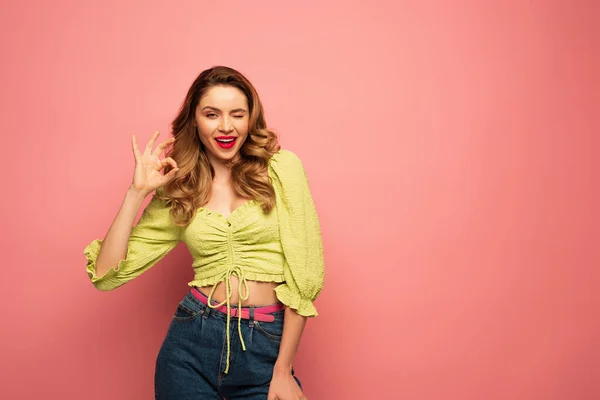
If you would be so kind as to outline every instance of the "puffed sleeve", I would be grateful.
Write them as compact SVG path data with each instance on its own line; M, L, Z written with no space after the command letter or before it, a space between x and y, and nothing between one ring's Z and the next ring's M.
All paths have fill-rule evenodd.
M288 150L282 149L272 155L269 165L273 185L276 192L276 207L280 232L280 237L286 261L284 268L285 282L276 288L276 294L279 300L286 305L296 310L299 315L313 317L319 315L313 303L323 288L325 271L322 240L319 219L309 188L308 178L302 163L296 154Z
M169 213L169 207L165 205L164 201L158 199L154 196L145 208L137 223L132 229L129 240L125 259L119 261L116 270L113 266L102 276L96 275L96 262L103 240L97 238L85 247L84 252L87 260L86 271L92 283L98 290L109 291L119 287L145 272L170 252L180 242L182 228L174 224Z

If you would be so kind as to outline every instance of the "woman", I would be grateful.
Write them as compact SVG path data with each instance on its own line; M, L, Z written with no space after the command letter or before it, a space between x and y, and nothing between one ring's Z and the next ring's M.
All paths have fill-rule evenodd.
M185 242L193 257L194 279L188 283L190 290L179 303L157 357L154 382L156 399L304 399L300 383L292 367L295 355L307 318L318 315L313 302L322 290L324 275L323 252L319 222L302 163L293 152L281 149L273 132L267 129L261 102L254 87L242 74L230 68L219 66L203 71L190 87L180 111L172 125L174 137L164 141L152 150L159 133L155 133L141 153L133 136L132 141L135 163L134 177L121 207L104 240L95 239L86 247L87 273L98 290L114 290L151 268L180 242ZM143 199L155 191L136 226L132 226ZM161 160L158 155L170 145L167 157Z

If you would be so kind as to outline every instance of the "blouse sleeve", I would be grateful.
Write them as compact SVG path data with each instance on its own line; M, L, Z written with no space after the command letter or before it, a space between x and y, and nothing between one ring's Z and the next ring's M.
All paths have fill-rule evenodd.
M144 210L138 222L132 229L129 240L125 259L119 261L116 270L113 266L102 276L96 275L96 262L103 240L97 238L85 247L84 252L87 260L86 271L92 283L98 290L107 291L115 289L119 287L143 273L153 266L171 251L180 242L182 228L174 224L171 219L168 206L154 195Z
M277 195L276 204L281 241L286 261L284 268L285 282L276 288L276 295L281 302L297 311L299 315L313 317L319 315L313 303L322 290L325 272L322 240L319 219L309 188L308 178L301 160L292 152L288 150L280 150L272 156L270 163L270 171L273 177L272 182Z

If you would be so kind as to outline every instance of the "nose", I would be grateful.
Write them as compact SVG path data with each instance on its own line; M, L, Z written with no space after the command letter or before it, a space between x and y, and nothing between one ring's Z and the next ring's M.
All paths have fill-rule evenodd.
M233 129L233 124L232 124L230 119L228 118L224 118L221 123L219 127L219 130L223 132L231 132Z

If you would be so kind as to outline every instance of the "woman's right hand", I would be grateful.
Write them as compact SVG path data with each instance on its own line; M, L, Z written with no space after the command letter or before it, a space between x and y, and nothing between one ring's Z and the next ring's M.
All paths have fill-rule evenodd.
M160 133L156 131L146 146L143 153L140 152L137 146L135 134L132 137L132 144L135 160L135 167L133 181L130 188L146 195L167 183L174 178L179 169L175 161L170 156L160 161L159 156L164 149L176 139L174 138L167 139L163 142L152 152L152 148L156 139ZM172 167L171 171L164 175L160 172L169 163Z

